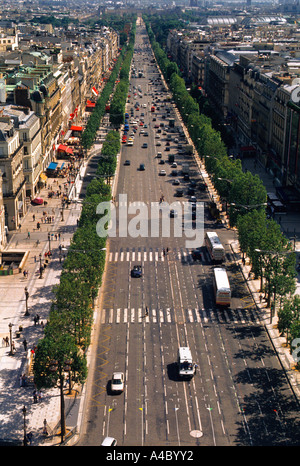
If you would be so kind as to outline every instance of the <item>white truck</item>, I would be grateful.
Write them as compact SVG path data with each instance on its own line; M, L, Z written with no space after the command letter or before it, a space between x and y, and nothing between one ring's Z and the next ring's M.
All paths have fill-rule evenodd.
M193 362L191 352L189 347L180 347L178 350L178 357L177 361L178 369L178 373L181 378L192 378L195 372L195 365Z

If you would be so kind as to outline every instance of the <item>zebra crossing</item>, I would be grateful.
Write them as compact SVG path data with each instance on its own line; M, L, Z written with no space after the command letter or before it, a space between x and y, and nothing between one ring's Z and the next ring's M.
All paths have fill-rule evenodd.
M250 324L260 324L260 320L258 314L254 309L227 309L219 310L211 309L209 310L193 308L189 308L180 313L180 322L189 323L217 323ZM169 308L161 309L149 309L148 314L145 313L145 309L141 308L133 308L115 309L101 309L101 324L126 323L173 323L177 321L176 314L174 311Z
M132 261L145 262L164 262L167 258L173 260L177 260L183 262L190 263L194 262L190 250L185 248L171 249L165 255L162 249L158 248L153 248L148 250L140 248L134 249L136 248L128 249L121 249L118 251L110 251L108 257L108 262L128 262ZM206 257L204 252L201 253L202 258L202 262L209 262L209 259Z

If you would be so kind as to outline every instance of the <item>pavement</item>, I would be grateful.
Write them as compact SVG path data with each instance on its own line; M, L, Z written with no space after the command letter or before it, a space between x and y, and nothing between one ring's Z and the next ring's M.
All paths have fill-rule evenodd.
M54 197L48 199L49 185L51 190L57 191L63 179L48 179L48 186L42 189L39 195L48 201L47 206L29 206L21 224L21 228L10 235L6 251L31 251L24 268L28 272L27 277L22 273L0 277L0 396L0 445L23 445L25 420L26 434L33 433L28 445L39 446L61 445L60 432L60 401L59 388L44 391L34 400L34 385L32 379L32 351L43 334L43 325L47 320L53 295L53 286L59 283L63 259L59 246L67 247L76 228L81 209L80 204L73 202L62 212L60 198ZM242 263L238 241L233 239L230 245L260 312L262 322L278 355L290 385L296 397L300 400L300 373L295 370L295 362L285 345L285 338L278 335L276 314L270 323L270 310L260 298L260 281L248 278L251 265ZM76 443L80 429L84 407L85 387L75 386L69 396L66 387L65 404L67 435L63 444L72 445ZM294 212L281 217L281 229L292 241L296 234L295 248L300 252L300 213ZM275 191L273 177L260 166L255 165L253 160L247 158L243 163L243 167L260 176L269 191ZM87 167L86 160L80 169L69 193L70 200L76 201L80 193L83 177ZM216 192L200 160L196 160L208 187L210 195L215 198ZM40 278L40 259L44 265L45 255L50 246L52 254ZM37 221L41 221L43 211L47 211L47 216L51 216L51 223L41 223L41 230L37 231ZM15 349L11 355L11 347L5 345L4 338L10 339L10 327ZM28 306L29 316L25 315L26 309L25 286L29 291ZM102 145L95 145L92 155L98 152ZM27 381L25 386L21 385L24 373ZM226 217L223 218L224 227L229 228ZM298 274L297 293L300 293ZM39 314L38 324L33 318ZM24 347L24 340L27 340L27 351ZM20 336L16 334L22 325ZM50 233L50 245L47 234Z
M39 196L48 202L46 206L28 206L28 211L22 220L20 229L10 233L5 251L29 251L29 255L21 273L0 277L0 339L0 445L19 445L23 443L24 429L24 419L23 406L26 408L25 420L27 433L32 432L32 445L43 444L45 437L42 433L46 425L49 440L56 441L55 434L59 420L60 399L58 389L42 391L36 403L33 396L34 388L32 380L32 352L43 334L43 327L47 320L53 296L53 287L59 283L64 257L64 249L61 254L59 246L67 248L77 226L77 220L80 215L81 207L79 203L73 202L62 210L60 197L47 198L50 191L59 192L59 186L67 188L70 199L77 200L87 162L83 162L78 172L74 183L63 185L67 181L62 178L48 178L46 187L40 190ZM73 414L79 403L80 386L71 395L66 397L67 424L77 426L77 417L73 420ZM10 326L12 341L16 348L11 354L11 346L4 343L6 337L10 343ZM26 311L25 286L28 291L28 316L24 315ZM45 253L49 251L49 246L52 253L51 259L46 262ZM46 217L51 217L51 224L42 220L46 211ZM26 386L22 386L22 377L25 373ZM40 277L40 265L45 267ZM39 323L35 321L35 315L39 315ZM37 229L37 222L40 222L40 230ZM24 339L28 343L25 351ZM23 329L18 336L19 326ZM50 243L47 235L50 234Z

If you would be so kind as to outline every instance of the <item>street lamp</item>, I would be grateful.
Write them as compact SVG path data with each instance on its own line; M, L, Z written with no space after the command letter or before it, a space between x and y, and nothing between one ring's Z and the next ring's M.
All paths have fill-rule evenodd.
M25 312L25 316L29 316L28 306L28 302L29 294L27 287L24 288L25 296L25 306L26 310Z
M26 425L26 411L27 413L26 409L25 404L22 409L23 417L23 425L24 435L23 442L23 446L27 446L27 442Z
M10 353L8 354L13 355L12 342L12 329L13 325L12 323L9 323L8 327L9 326L10 342Z
M42 260L42 255L40 252L39 256L40 268L40 274L39 278L41 279L43 275Z
M50 232L48 232L48 236L49 248L49 252L51 252L51 236Z

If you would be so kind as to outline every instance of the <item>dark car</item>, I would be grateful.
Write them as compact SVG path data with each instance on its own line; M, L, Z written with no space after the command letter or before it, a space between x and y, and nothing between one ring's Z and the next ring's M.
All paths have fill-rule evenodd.
M172 209L170 211L170 218L174 218L178 216L176 215L178 215L176 210Z
M201 260L201 248L197 248L192 251L192 256L193 260Z
M141 265L134 265L132 271L131 270L131 275L132 277L136 277L138 278L142 276L142 269Z
M177 188L176 193L177 198L178 197L182 197L183 195L183 189L179 188Z
M145 169L145 165L144 164L140 164L139 169L140 171L144 171Z
M130 160L125 160L124 165L128 165L126 166L130 165Z

